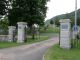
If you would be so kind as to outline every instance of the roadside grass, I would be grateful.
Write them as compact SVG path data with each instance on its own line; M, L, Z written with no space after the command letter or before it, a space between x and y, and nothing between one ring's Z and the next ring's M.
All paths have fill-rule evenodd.
M21 45L21 44L10 42L0 42L0 49L5 48L17 46Z
M80 48L73 48L69 50L60 48L59 45L56 45L54 46L48 50L44 58L46 59L44 60L80 60Z
M46 30L42 29L39 31L42 33L59 33L59 27L54 27L56 28L47 28Z
M38 36L34 39L33 39L29 37L25 43L21 43L11 42L0 42L0 49L5 48L18 46L23 45L30 44L42 41L47 40L49 38L46 36L39 36L41 37Z

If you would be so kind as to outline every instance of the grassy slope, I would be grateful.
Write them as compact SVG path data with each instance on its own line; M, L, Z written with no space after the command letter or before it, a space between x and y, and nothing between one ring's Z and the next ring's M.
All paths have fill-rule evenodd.
M57 45L54 46L48 50L46 55L45 56L45 60L80 60L80 49L78 48L74 48L70 50L66 50L62 49Z

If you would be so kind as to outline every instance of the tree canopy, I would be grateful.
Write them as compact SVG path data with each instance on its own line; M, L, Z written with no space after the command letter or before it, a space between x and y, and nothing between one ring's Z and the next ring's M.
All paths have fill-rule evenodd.
M5 0L0 0L0 15L4 15L6 12L6 5L7 1Z
M44 22L44 18L45 20L47 7L46 5L49 0L11 0L12 4L11 2L12 9L10 10L9 11L8 17L9 19L10 25L14 25L18 22L21 21L29 23L28 24L28 26L32 26L33 24L37 24L42 25Z

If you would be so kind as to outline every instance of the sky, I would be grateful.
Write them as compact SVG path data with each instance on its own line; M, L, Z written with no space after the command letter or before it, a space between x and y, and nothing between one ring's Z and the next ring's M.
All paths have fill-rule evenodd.
M75 10L75 0L50 0L47 4L48 10L47 11L47 15L45 20L49 19L57 15L63 14L71 12ZM77 9L79 9L80 7L80 0L77 0Z

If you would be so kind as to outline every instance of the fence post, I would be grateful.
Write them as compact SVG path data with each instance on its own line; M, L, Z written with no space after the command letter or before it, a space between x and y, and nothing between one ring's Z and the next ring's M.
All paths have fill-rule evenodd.
M8 29L9 29L8 32L8 42L13 42L14 38L14 32L16 28L15 26L9 26Z

